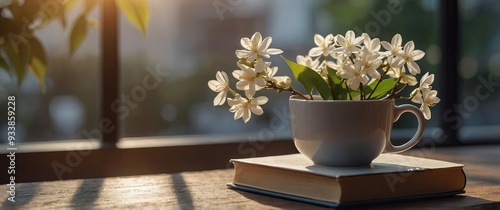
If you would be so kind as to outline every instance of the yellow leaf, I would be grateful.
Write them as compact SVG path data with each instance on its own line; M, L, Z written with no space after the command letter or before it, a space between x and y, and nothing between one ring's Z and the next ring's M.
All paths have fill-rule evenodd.
M116 0L116 3L118 7L132 24L139 30L142 32L144 38L146 37L147 27L148 29L149 15L149 6L147 1L145 0Z
M87 34L87 21L85 15L81 15L75 22L75 23L71 32L70 39L70 53L73 54L83 42Z
M29 67L30 72L34 75L38 82L39 82L42 93L45 93L45 87L44 80L47 68L47 63L46 56L44 48L37 38L35 37L34 37L30 39L29 43L31 50L31 55L29 63Z
M78 0L65 0L63 1L64 9L68 11L76 7L80 1Z
M84 13L87 14L98 4L98 0L84 0L85 10L84 8ZM108 1L110 0L106 0Z

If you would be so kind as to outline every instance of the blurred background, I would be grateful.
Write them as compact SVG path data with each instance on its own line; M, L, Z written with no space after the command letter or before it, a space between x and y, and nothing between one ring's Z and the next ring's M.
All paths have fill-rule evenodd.
M396 1L332 0L254 0L250 1L200 0L193 1L171 0L149 0L150 18L148 31L145 38L121 15L119 19L119 48L121 75L121 100L125 105L119 114L122 119L122 137L194 135L226 135L252 133L270 127L273 118L279 118L282 126L272 131L279 135L290 135L288 122L281 120L287 111L289 94L270 91L264 94L273 98L263 107L265 111L262 116L254 116L246 126L242 120L234 121L228 106L213 107L212 100L217 95L208 88L207 82L215 78L215 71L231 72L237 68L235 50L241 48L240 37L249 37L256 31L274 38L271 47L282 49L286 58L295 60L296 55L305 55L314 46L313 34L343 34L348 30L354 30L357 36L364 32L389 42L396 32L402 35L404 43L414 39L417 49L425 51L426 55L419 63L422 71L436 74L436 90L440 89L439 79L448 76L438 71L441 58L441 51L439 45L439 1L431 0ZM69 31L54 20L36 33L46 49L48 58L48 69L46 77L46 93L42 94L35 78L31 75L27 76L21 86L5 71L0 71L0 110L8 110L6 100L8 95L17 94L16 106L17 118L16 124L17 141L26 142L53 140L85 139L84 133L98 128L100 91L100 73L101 62L99 29L90 29L82 45L74 54L70 56L68 44ZM500 2L493 0L460 0L460 58L458 72L460 77L459 102L469 103L478 86L483 85L481 78L500 78L500 25L496 22L500 16ZM461 126L481 128L486 132L498 131L500 124L500 97L498 85L482 90L489 95L479 101L478 106L461 112L450 107L463 121ZM132 97L150 71L158 69L170 74L159 81L158 85L139 97ZM416 122L412 116L404 116L395 125L395 129L415 128ZM278 74L292 76L285 63L278 55L270 59L279 69ZM429 127L436 127L447 116L434 107ZM7 136L7 111L1 111L0 136ZM100 8L95 8L88 16L100 21ZM78 14L74 12L67 14L68 21L73 23ZM237 80L230 76L230 80L233 85ZM472 135L465 130L461 135ZM294 87L301 87L294 80Z

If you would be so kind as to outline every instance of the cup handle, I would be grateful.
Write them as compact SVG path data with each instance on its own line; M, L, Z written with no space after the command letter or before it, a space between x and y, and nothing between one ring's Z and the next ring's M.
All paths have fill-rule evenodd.
M415 134L409 141L402 145L398 146L394 146L390 140L390 138L387 139L387 143L385 148L384 153L398 153L403 152L411 148L417 144L422 136L423 132L425 128L425 119L423 115L422 111L415 106L407 104L403 105L397 106L394 106L394 111L393 122L395 122L399 119L402 114L406 112L410 112L414 114L416 116L418 123L418 128L416 133Z

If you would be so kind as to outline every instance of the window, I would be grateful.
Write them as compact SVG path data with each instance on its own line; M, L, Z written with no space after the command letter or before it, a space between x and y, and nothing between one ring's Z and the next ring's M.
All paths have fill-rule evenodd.
M126 108L134 111L121 114L125 117L123 131L123 137L178 135L232 134L246 132L251 133L268 128L271 119L286 111L288 100L288 93L276 95L273 91L267 94L273 97L266 106L264 116L254 117L249 124L232 120L232 114L227 111L228 106L212 107L211 100L216 95L206 88L206 81L213 79L216 71L230 72L236 68L234 51L240 48L239 39L244 36L251 36L255 31L259 31L265 36L274 37L272 45L285 51L284 57L294 60L296 55L305 55L314 44L312 38L314 34L342 33L352 29L359 35L364 32L388 41L396 33L401 33L406 41L415 40L418 48L427 52L427 57L419 64L427 71L438 73L440 52L438 30L438 2L412 2L386 1L382 3L355 1L318 1L286 3L279 1L271 1L241 2L234 6L234 12L219 8L226 1L206 1L194 3L178 1L168 2L168 9L176 12L164 12L167 2L151 2L159 7L152 9L151 28L146 41L128 25L121 28L121 34L123 82L122 92L132 95L134 87L141 83L146 68L158 68L170 74L156 89L147 92L147 97L136 106ZM416 122L411 116L403 115L404 120L396 124L396 128L415 129ZM272 59L273 65L278 65L280 74L292 76L284 61L277 56ZM290 134L287 122L283 122L284 128L279 130L280 135ZM433 127L439 126L438 119L434 118L427 124ZM399 136L409 136L413 132L405 131ZM418 21L413 21L415 16L425 17ZM302 86L294 80L296 88ZM435 109L433 114L440 115L439 111ZM218 14L214 4L220 9ZM407 27L411 21L412 27ZM421 26L427 30L420 30Z
M35 36L41 41L47 55L48 69L45 82L47 91L43 94L36 80L32 74L27 73L22 85L18 86L16 80L4 70L0 69L0 109L7 110L7 95L16 95L16 115L16 141L21 142L32 142L52 140L82 139L82 130L91 127L96 127L99 116L99 96L100 92L99 81L99 75L101 60L101 55L99 45L99 31L94 28L89 28L87 37L74 55L70 56L69 40L71 28L77 17L77 10L72 10L71 14L67 14L67 25L64 29L60 21L52 21L36 32ZM3 119L0 124L0 135L7 136L7 121ZM94 9L88 17L96 20L100 18L98 11ZM8 114L2 110L0 117L6 119ZM6 143L6 138L2 138L2 144Z
M466 142L471 143L481 139L496 138L497 140L499 135L500 113L496 111L500 100L498 92L500 77L500 43L498 38L500 27L496 24L495 20L500 17L497 11L500 7L500 3L496 1L473 1L463 0L458 2L460 3L460 52L458 64L458 71L460 86L458 104L452 108L455 114L451 114L449 120L453 122L455 126L463 126L459 133L461 138Z

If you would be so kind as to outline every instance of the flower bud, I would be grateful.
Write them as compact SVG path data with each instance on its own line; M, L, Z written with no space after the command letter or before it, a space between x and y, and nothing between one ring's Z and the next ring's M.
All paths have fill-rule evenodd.
M411 98L415 97L415 95L416 95L421 91L419 90L421 89L417 88L415 89L411 92L410 97Z
M272 80L278 88L285 89L289 89L291 85L291 81L290 77L286 76L280 76L276 77L273 77Z

